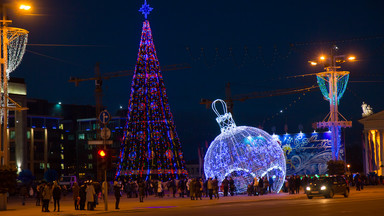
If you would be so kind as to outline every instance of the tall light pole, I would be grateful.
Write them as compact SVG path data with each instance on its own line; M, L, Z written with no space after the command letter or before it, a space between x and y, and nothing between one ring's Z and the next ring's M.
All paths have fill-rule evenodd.
M0 81L1 94L0 101L0 113L1 111L0 119L1 123L0 132L1 143L0 147L0 165L8 165L9 161L8 124L8 111L12 110L16 111L20 111L28 109L21 106L10 98L8 94L8 83L9 75L20 63L24 53L27 40L28 31L23 29L18 28L8 27L8 24L12 22L11 20L7 20L7 9L17 5L11 4L0 4L2 15L2 20L0 20L1 45L0 52L0 62L1 66ZM29 10L32 8L27 5L20 5L19 8L21 10Z
M338 71L337 69L341 67L336 65L343 63L347 61L354 61L356 57L352 56L348 57L348 59L346 55L336 55L338 48L337 46L333 46L330 52L330 56L321 56L318 61L310 61L311 65L315 66L319 63L323 63L324 69L327 71L321 72L316 74L319 87L325 99L329 101L330 105L330 111L326 117L324 118L322 122L317 122L316 125L317 128L328 128L331 133L332 155L332 160L339 160L340 158L341 132L341 128L352 127L352 121L347 121L345 117L340 114L338 110L339 101L345 92L349 77L350 72L346 71Z

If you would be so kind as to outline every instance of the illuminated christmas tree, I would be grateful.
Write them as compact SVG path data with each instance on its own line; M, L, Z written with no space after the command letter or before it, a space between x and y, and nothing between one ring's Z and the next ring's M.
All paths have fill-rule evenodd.
M130 99L128 107L128 117L121 148L117 174L116 176L127 176L132 179L142 178L143 179L156 179L167 180L173 178L179 178L187 174L184 168L184 162L182 150L168 102L165 85L160 70L159 63L153 41L151 29L148 20L145 20L143 24L140 46L135 70L132 82ZM140 11L147 17L152 8L145 2Z

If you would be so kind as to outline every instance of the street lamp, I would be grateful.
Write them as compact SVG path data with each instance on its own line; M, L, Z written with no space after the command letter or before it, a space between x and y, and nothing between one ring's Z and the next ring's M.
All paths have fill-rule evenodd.
M24 29L19 28L9 27L8 26L12 21L7 19L7 9L16 5L14 4L8 4L2 3L0 6L2 14L2 20L0 20L0 32L1 36L0 61L1 68L0 77L0 88L2 89L2 93L0 99L0 120L1 124L0 129L0 144L3 148L0 148L0 165L8 165L9 159L9 155L8 148L9 150L8 135L8 114L9 110L20 111L28 109L23 107L10 98L8 94L8 84L9 74L16 69L18 65L19 65L24 54L28 36L28 31ZM30 11L31 7L30 6L24 5L23 10L29 9Z
M329 55L323 55L319 57L320 62L314 61L308 61L312 66L316 66L318 63L322 63L323 66L326 71L324 72L317 73L317 80L320 89L325 99L329 101L330 105L330 111L326 117L324 118L322 122L317 122L316 127L319 128L328 128L331 133L332 153L332 160L339 160L340 136L339 132L341 127L351 127L353 122L345 120L347 119L339 113L338 108L339 101L345 92L349 77L349 71L337 71L337 69L341 67L337 65L343 63L347 61L352 61L356 60L356 56L336 55L338 50L338 46L333 46L331 50Z
M27 11L31 9L31 6L29 5L21 4L19 7L20 10L26 10Z

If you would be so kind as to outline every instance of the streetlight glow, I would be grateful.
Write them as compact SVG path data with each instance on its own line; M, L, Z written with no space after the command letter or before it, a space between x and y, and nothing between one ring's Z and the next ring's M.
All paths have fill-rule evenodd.
M316 66L318 64L316 63L318 62L310 61L310 63L312 66Z
M351 56L347 59L350 61L352 61L356 60L356 57L355 56Z
M321 56L320 59L320 60L324 61L322 60L325 60L325 56Z
M28 5L21 4L19 7L20 10L29 10L32 8L30 7L32 6Z

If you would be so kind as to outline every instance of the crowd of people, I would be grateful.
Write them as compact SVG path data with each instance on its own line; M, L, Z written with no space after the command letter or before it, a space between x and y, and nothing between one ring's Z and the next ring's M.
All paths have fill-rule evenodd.
M35 190L36 206L42 206L42 212L50 212L49 208L49 204L53 199L54 211L60 212L60 201L63 195L66 195L68 189L64 186L60 186L55 180L53 183L48 183L44 182L36 186ZM101 191L101 185L97 182L87 181L80 186L75 182L72 187L74 206L75 210L85 210L85 205L87 205L87 210L93 210L98 203L98 195Z
M101 183L89 180L79 184L75 182L72 187L68 188L60 185L55 181L51 183L44 182L33 187L26 187L24 186L20 188L20 194L22 197L22 203L24 206L26 197L36 197L36 206L42 206L42 212L49 212L49 205L53 202L53 211L60 212L60 201L62 196L66 196L68 190L72 191L74 206L74 210L94 210L99 203L99 198L104 199L104 188L107 188L108 192L115 194L115 209L119 209L120 198L125 194L127 198L139 198L139 202L144 202L144 198L151 196L162 198L166 195L170 197L178 197L182 198L187 197L193 200L202 200L203 197L209 197L209 199L220 199L219 192L224 196L234 196L236 192L235 180L230 177L225 179L220 183L217 177L213 178L209 177L206 181L202 178L191 178L173 179L168 181L154 180L131 180L127 178L120 178L110 184L106 182ZM247 191L248 196L256 196L273 193L275 178L265 176L261 178L254 177L252 183L247 186ZM371 185L384 184L384 177L370 176L356 174L344 177L351 187L355 187L358 191L364 189L364 185ZM314 176L287 176L281 190L286 193L293 194L298 194L301 188L304 188Z

